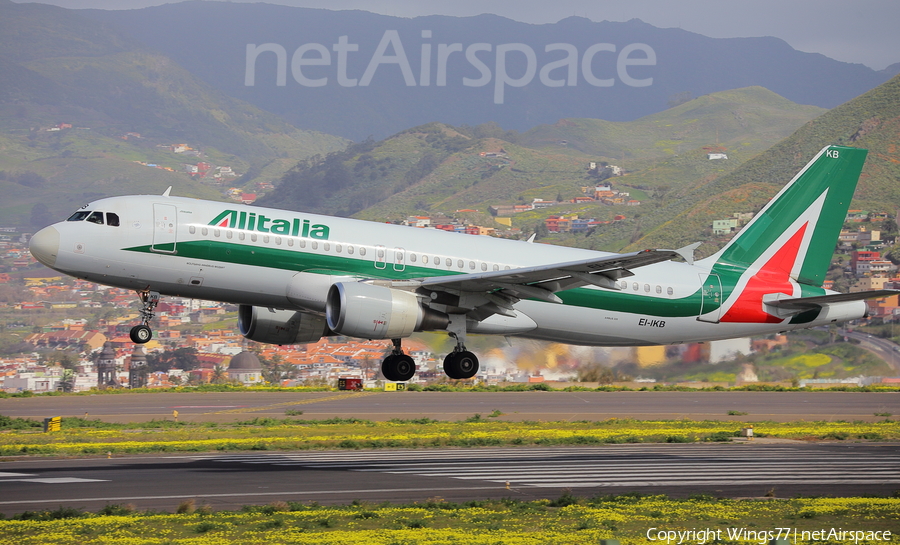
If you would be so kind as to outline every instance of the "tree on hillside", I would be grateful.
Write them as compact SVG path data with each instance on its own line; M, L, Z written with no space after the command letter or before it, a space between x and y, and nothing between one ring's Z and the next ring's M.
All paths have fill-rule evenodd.
M200 367L196 349L191 347L186 347L160 353L151 353L147 355L148 370L151 372L166 371L170 369L179 369L187 371Z

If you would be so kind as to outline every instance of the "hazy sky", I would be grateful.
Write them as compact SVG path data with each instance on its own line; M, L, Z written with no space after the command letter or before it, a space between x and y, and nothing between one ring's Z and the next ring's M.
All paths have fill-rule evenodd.
M392 16L409 17L434 14L460 16L492 13L527 23L551 23L573 15L585 17L595 21L626 21L635 17L660 28L676 27L711 37L747 37L776 36L800 51L820 53L837 60L864 64L877 70L900 61L900 1L894 0L535 0L269 0L268 3L339 10L359 9ZM42 0L42 2L69 8L132 9L169 3L165 0Z

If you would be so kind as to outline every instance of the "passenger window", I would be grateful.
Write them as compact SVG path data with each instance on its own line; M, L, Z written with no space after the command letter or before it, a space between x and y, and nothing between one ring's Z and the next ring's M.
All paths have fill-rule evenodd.
M311 245L311 249L315 250L318 248L318 244L316 241L312 241Z
M189 228L189 233L191 234L195 234L196 232L196 227L192 225Z
M287 244L289 247L293 247L294 243L294 241L292 238L288 238L287 240Z
M380 258L384 258L385 254L384 250L382 249L378 249L377 252L377 257Z
M424 264L428 264L429 260L428 256L427 255L423 255L422 258L422 263Z
M118 215L114 213L107 213L106 215L107 225L117 227L121 224L120 223Z
M662 293L662 289L661 286L657 285L656 288L656 292L657 294L661 294Z
M201 230L201 235L203 236L207 236L209 231L207 227L203 227Z
M448 257L447 259L446 257L445 263L447 267L452 267L452 259Z
M282 240L281 237L277 236L274 239L276 245L281 245Z
M651 291L650 286L649 284L645 284L644 286L644 290L647 294L648 293Z
M220 229L214 229L213 231L214 237L219 238L221 233Z
M251 243L252 242L257 242L258 238L257 234L253 233L250 236Z
M416 262L417 260L416 254L412 253L410 254L409 255L409 260L412 262Z
M469 267L471 270L475 270L476 266L475 262L474 261L470 261L469 263Z
M504 266L504 270L510 270L510 266L509 265L505 265L507 266Z
M104 223L103 216L102 212L95 211L88 216L86 221L101 225Z
M245 240L245 233L243 232L239 232L238 237L241 241Z
M229 230L227 231L226 232L226 238L228 239L232 239L233 237L233 231Z
M457 267L460 269L464 268L464 262L462 259L458 259L460 260L457 260Z
M635 282L634 282L632 286L633 290L635 291L639 291L639 283Z
M324 243L323 244L323 250L325 251L329 251L330 249L330 243L326 242Z
M335 244L335 250L337 253L341 253L342 251L342 245L340 244Z
M499 264L494 264L493 267L493 271L499 271Z
M360 247L359 252L360 256L365 256L366 254L366 248L364 247Z
M270 238L269 235L264 235L263 238L263 243L269 243Z
M349 252L347 253L352 255L354 252L354 248L352 245L348 245L347 250Z
M667 293L670 297L671 296L674 294L674 291L672 287L667 287Z
M488 266L487 263L482 262L481 267L482 271L486 271L488 270Z
M302 239L299 242L299 247L301 248L305 248L306 246L306 240Z
M68 221L82 221L91 213L88 211L78 211L75 213L66 220Z

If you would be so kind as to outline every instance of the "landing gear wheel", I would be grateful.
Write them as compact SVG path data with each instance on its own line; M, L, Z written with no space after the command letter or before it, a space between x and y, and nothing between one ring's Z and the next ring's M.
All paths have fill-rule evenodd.
M140 344L144 344L151 340L152 336L152 332L151 328L146 325L141 324L133 327L130 331L130 337L133 343Z
M388 381L397 382L402 382L410 380L414 375L416 371L416 366L412 357L404 354L393 354L386 357L382 363L382 373Z
M457 380L473 378L479 370L479 363L477 357L471 352L464 350L452 352L446 356L443 366L445 374L451 379Z

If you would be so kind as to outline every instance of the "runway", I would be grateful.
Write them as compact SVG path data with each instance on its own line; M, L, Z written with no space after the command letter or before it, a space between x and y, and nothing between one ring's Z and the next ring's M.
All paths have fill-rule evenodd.
M555 498L568 489L579 495L618 494L634 491L683 497L697 492L725 497L891 494L900 489L900 445L868 443L816 443L757 441L752 443L621 445L589 447L442 449L405 450L214 453L185 456L142 455L118 458L8 458L0 464L0 512L7 514L66 506L95 511L108 504L134 504L137 508L172 511L186 498L219 509L239 509L241 505L288 501L346 504L354 500L408 502L440 497L452 502L509 497L522 499ZM354 418L377 420L426 417L444 420L461 420L478 413L486 416L500 410L499 420L579 421L613 418L772 421L805 420L882 420L885 413L900 414L900 393L785 392L530 392L360 392L253 392L67 396L0 399L0 414L13 417L84 416L110 421L137 422L179 416L179 420L225 422L264 417L284 418L289 410L299 419Z
M726 420L753 422L763 421L818 420L876 421L885 418L875 413L900 415L900 392L728 392L710 391L688 392L602 392L594 391L562 392L527 391L521 392L260 392L113 394L0 399L0 415L41 419L52 416L79 416L117 422L139 422L154 419L172 419L176 410L181 421L231 422L261 417L284 418L289 410L303 419L356 418L384 421L394 418L430 418L442 420L461 420L478 413L485 416L496 410L502 412L501 420L533 420L556 421L599 420L611 418ZM746 413L732 416L729 412Z
M557 497L567 490L577 495L620 494L634 491L682 497L701 493L724 497L792 497L798 495L852 496L865 494L888 495L900 489L900 444L741 443L737 444L643 445L613 445L598 447L445 449L216 454L185 456L140 456L123 458L27 459L4 462L0 467L0 512L9 515L29 510L54 509L63 506L95 511L108 504L133 504L136 508L174 511L180 502L189 498L218 510L237 510L243 505L287 501L347 504L354 500L374 502L413 502L439 497L452 502L507 497L525 500Z

